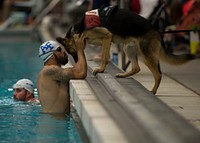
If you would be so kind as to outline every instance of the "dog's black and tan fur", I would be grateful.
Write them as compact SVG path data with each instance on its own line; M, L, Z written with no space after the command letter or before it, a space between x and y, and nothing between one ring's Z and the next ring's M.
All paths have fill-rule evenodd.
M163 40L159 32L154 29L154 28L148 20L136 14L124 9L115 8L115 9L110 16L105 24L105 25L99 27L95 27L91 29L85 29L83 20L79 23L70 28L66 36L67 37L62 38L58 37L57 40L59 42L65 47L69 54L71 54L74 58L76 62L77 58L76 51L73 36L77 34L84 33L87 38L86 42L97 45L102 45L102 60L100 66L94 70L94 74L105 72L104 71L108 62L109 54L111 43L123 43L124 45L123 49L125 53L131 61L132 65L132 70L122 73L115 75L118 77L125 77L133 75L139 72L140 68L138 64L138 53L142 57L144 64L149 68L153 75L155 80L155 84L152 90L152 93L156 93L160 83L161 79L161 73L160 69L159 60L160 59L170 64L182 64L187 62L195 58L195 56L190 54L176 55L172 55L166 51ZM134 46L130 47L130 43L134 43Z

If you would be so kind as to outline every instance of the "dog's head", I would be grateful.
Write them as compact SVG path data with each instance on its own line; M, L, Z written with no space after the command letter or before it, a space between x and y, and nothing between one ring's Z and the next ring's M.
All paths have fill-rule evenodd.
M68 31L65 37L64 38L60 37L57 37L56 39L59 43L63 45L68 53L69 54L73 57L75 62L79 61L78 60L77 51L74 38L76 38L76 36L80 35L74 31L74 27L71 27Z
M81 19L81 21L77 23L70 27L64 38L58 37L57 36L56 40L63 45L68 53L69 54L73 57L75 62L79 61L78 60L77 51L75 43L75 40L73 40L82 33L84 32L84 19L85 18Z

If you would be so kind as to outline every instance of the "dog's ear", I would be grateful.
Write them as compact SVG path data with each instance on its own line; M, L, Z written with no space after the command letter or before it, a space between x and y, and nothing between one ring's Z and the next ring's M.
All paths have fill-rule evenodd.
M72 38L75 33L74 28L74 26L71 26L65 36L65 38Z
M71 53L71 47L70 43L71 43L69 39L68 38L64 38L58 37L56 39L60 44L64 46L64 47L67 51L70 55Z
M68 29L68 31L65 36L67 38L72 38L74 34L84 33L83 32L84 25L83 27L84 24L81 23L83 22L78 22L80 23L77 23L72 26Z
M57 37L56 40L65 47L67 46L66 42L67 44L69 40L67 38Z
M74 40L71 38L72 39L58 37L56 39L59 43L63 45L68 54L70 54L73 58L76 63L78 60L78 58L76 48L74 44ZM79 36L77 35L79 34L75 34L75 37Z

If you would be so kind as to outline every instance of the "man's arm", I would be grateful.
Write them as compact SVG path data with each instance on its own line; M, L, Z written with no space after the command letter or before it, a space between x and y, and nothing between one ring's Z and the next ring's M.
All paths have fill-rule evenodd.
M69 68L63 68L65 69L56 66L52 66L46 69L44 73L46 74L44 75L50 76L53 78L51 79L57 80L63 82L67 82L71 79L82 79L86 78L87 74L87 65L85 56L84 52L85 46L85 41L84 43L85 36L84 38L83 34L79 37L75 38L75 43L77 48L77 52L78 60L76 64L73 67Z
M75 38L75 42L77 50L78 61L77 62L73 67L72 70L72 78L77 79L82 79L86 78L87 74L87 64L84 52L85 46L85 41L84 43L85 38L83 34L80 34L82 35L78 38Z
M70 68L66 68L64 69L57 66L52 65L50 66L49 66L44 69L43 70L43 74L46 76L48 76L52 78L53 80L61 82L65 82L68 83L68 82L72 77L72 70Z

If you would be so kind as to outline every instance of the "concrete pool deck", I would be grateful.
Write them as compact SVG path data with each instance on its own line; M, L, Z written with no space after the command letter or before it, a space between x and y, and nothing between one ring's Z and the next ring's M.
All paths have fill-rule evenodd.
M101 103L95 95L95 93L91 90L89 85L83 80L71 80L70 83L70 94L71 94L74 106L81 120L89 138L91 142L97 143L118 142L130 142L126 137L125 133L122 131L116 122L111 116L110 114ZM180 80L176 79L177 78L171 79L175 76L172 75L177 71L172 72L173 70L163 64L163 67L167 69L171 72L172 78L170 78L164 74L162 79L161 84L158 90L156 98L160 99L168 106L177 113L183 117L188 121L196 128L200 131L200 109L199 111L200 105L200 98L198 93L192 92L195 90L190 89L182 84L179 84ZM140 65L142 69L140 73L132 77L137 80L148 89L151 89L152 85L154 82L151 74L145 66L141 63ZM189 78L190 73L185 71L184 76L179 79ZM200 77L200 76L194 74L192 80L197 80L196 83L198 83L200 79L194 77ZM196 68L199 63L198 59L193 63ZM50 36L45 40L56 40ZM64 35L61 31L58 35L62 36ZM184 65L186 69L191 70L186 67L189 65ZM41 33L45 34L45 30ZM194 69L198 71L200 69ZM167 143L170 140L166 140Z
M156 96L160 99L176 112L182 116L187 120L195 127L200 131L200 85L200 69L198 65L200 65L200 60L198 59L196 60L181 66L172 66L162 63L161 64L161 70L162 70L164 74L163 74L160 86L158 89ZM142 69L140 74L132 76L135 79L144 85L147 89L151 89L152 88L152 84L154 81L152 76L150 72L143 63L140 63Z

